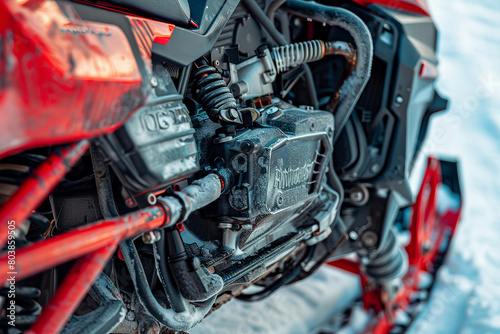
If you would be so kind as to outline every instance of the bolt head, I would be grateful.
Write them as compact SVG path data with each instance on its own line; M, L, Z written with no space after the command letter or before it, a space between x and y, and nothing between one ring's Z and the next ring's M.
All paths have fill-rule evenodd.
M233 120L238 118L238 111L235 109L232 108L228 110L228 117Z

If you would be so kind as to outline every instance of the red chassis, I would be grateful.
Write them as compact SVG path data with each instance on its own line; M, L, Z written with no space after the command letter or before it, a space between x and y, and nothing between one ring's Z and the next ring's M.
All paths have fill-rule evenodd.
M443 165L449 169L450 163L440 161L434 158L429 157L422 184L415 203L412 207L410 225L409 229L411 236L410 243L406 246L409 262L409 268L402 281L402 286L394 298L388 299L382 290L375 286L365 274L359 262L343 259L328 262L327 264L360 276L362 288L362 302L366 311L373 310L378 317L376 323L370 324L364 333L385 334L390 332L394 325L395 313L406 310L419 290L420 277L424 273L435 274L435 269L443 252L443 245L448 246L452 238L460 218L462 203L457 207L438 212L438 192L440 187L449 181L443 182L441 169ZM455 192L460 195L459 189Z

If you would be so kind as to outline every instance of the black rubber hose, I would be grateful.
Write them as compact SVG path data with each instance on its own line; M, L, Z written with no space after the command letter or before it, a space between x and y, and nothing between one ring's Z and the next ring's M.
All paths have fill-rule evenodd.
M265 13L254 0L242 0L242 2L247 9L250 13L264 28L275 41L280 46L288 45L289 43L277 29ZM311 70L307 64L302 64L301 67L304 72L304 76L307 83L308 90L308 94L310 98L311 104L314 109L318 109L319 106L316 89L314 83L314 79Z
M365 23L356 15L350 11L342 8L323 5L317 3L313 1L289 0L280 8L294 15L311 19L315 21L339 27L347 31L352 37L356 46L357 52L357 56L355 68L352 74L342 85L339 90L339 103L335 112L335 131L334 142L335 142L348 120L369 79L371 72L373 53L373 43L371 35ZM244 0L245 3L251 0Z

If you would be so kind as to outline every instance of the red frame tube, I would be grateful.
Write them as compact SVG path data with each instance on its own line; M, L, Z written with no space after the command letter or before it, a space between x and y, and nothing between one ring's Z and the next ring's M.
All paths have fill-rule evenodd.
M117 244L113 243L81 258L73 267L50 301L45 307L33 326L26 333L34 334L35 333L57 333L61 331L71 316L85 296L92 285L94 281L101 272L116 249Z
M116 243L162 226L168 218L161 206L153 206L139 211L108 220L99 221L87 226L64 233L59 236L38 242L20 249L16 251L15 270L11 270L8 261L8 253L0 255L0 282L5 282L10 272L16 272L16 280L21 280L50 268L100 249L112 243Z
M57 185L86 151L89 144L87 140L77 143L69 145L53 153L43 162L38 167L9 199L3 205L0 209L0 246L3 246L7 240L8 234L9 221L15 221L17 229L47 197Z

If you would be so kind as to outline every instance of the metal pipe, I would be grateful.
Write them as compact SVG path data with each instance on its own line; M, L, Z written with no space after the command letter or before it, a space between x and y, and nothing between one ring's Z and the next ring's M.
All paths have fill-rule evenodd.
M72 144L62 148L53 153L43 162L39 166L7 201L3 205L0 209L0 245L4 245L8 237L9 226L13 226L9 222L15 221L15 227L19 228L31 214L40 205L86 151L88 147L88 141L84 140L78 143Z
M39 333L58 333L63 329L66 323L88 292L97 277L101 272L116 249L117 244L113 243L89 254L79 260L67 275L64 281L58 288L48 305L43 308L42 312L32 327L26 333L32 334Z
M353 38L356 45L357 53L357 57L354 72L342 85L339 90L339 102L335 112L335 131L334 142L335 142L348 120L356 104L370 77L373 54L373 43L371 35L365 23L356 15L350 11L342 8L322 5L312 1L289 0L280 8L294 15L307 18L334 26L337 26L347 31Z

